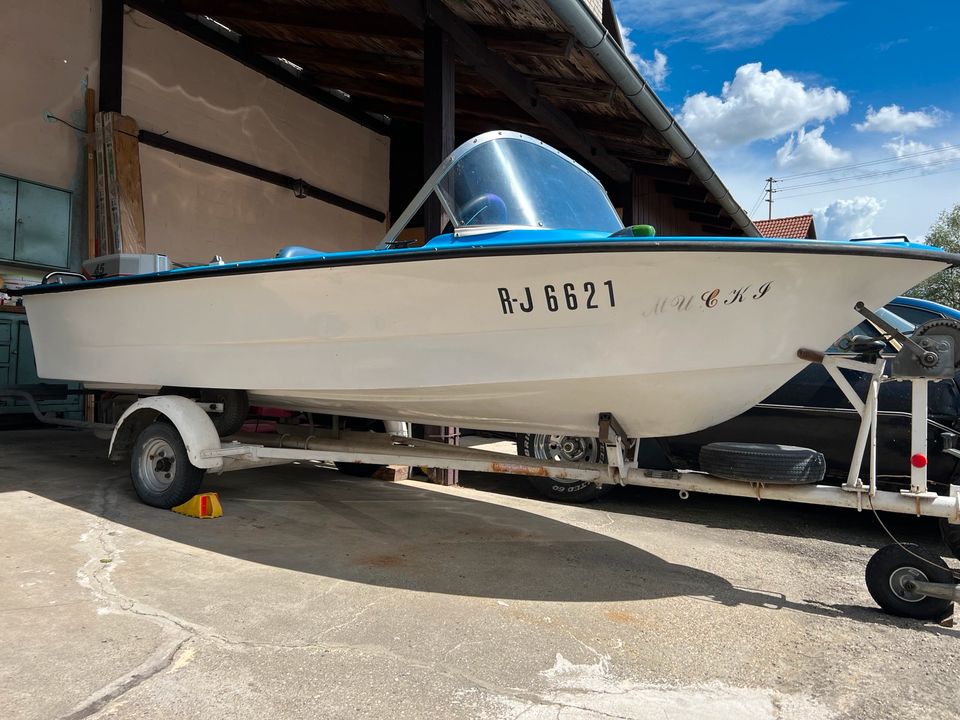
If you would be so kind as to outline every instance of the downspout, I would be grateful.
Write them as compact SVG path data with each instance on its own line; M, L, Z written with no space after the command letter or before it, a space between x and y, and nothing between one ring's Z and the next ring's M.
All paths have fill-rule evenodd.
M647 122L662 135L674 152L685 161L688 167L746 235L756 237L762 236L741 206L737 203L696 146L692 142L652 89L646 82L608 31L586 6L582 0L545 0L547 4L560 21L574 37L595 59Z

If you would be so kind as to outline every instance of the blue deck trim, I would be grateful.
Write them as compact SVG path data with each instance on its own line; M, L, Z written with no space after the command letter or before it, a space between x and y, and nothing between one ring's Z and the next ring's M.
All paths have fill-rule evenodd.
M178 268L166 271L118 278L114 277L67 284L38 285L12 292L17 295L81 290L220 275L271 272L313 267L374 264L450 258L461 256L500 256L530 254L556 254L625 251L637 252L702 251L812 253L899 257L937 256L946 255L945 262L960 267L960 255L946 253L943 249L916 243L892 242L888 243L735 237L692 236L660 237L611 237L608 233L576 230L557 230L515 229L461 237L446 234L435 237L428 244L419 247L380 249L309 254L288 258L271 258Z

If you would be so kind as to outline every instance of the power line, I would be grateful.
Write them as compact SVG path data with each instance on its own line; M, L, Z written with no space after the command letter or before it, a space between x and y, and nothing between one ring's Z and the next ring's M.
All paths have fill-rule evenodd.
M960 172L960 168L950 168L942 170L928 173L920 173L914 176L894 178L841 188L843 190L849 190L894 182L921 178L936 175L956 172ZM839 188L828 188L822 190L786 196L784 199L790 199L804 197L821 194L829 192L836 192Z
M780 188L779 192L833 184L844 183L855 180L892 175L919 169L924 169L953 163L960 162L960 155L925 163L915 163L899 168L880 170L851 176L832 178Z
M960 149L960 144L953 144L911 153L906 153L899 155L847 165L795 174L781 177L777 180L789 180L833 172L841 172L852 169L907 159L954 150Z
M748 214L748 216L752 217L762 203L764 196L767 191L765 186L760 193Z

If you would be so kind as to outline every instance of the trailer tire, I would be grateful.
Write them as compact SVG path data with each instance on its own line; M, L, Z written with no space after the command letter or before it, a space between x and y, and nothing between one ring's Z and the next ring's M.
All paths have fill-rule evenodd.
M519 455L540 459L602 463L606 461L606 454L603 445L593 438L538 434L522 434L517 436L517 450ZM582 503L593 501L609 493L612 489L611 485L598 486L593 482L585 480L566 480L547 477L529 477L529 482L536 492L546 498L563 502Z
M157 421L144 428L135 440L131 454L131 476L134 489L141 501L150 506L168 509L184 503L198 493L205 471L191 464L183 441L175 427L165 421Z
M159 391L159 395L178 395L196 400L202 403L223 403L223 409L222 413L210 413L211 420L220 438L227 437L239 431L245 422L249 414L249 399L246 390L214 389L206 389L164 386Z
M386 466L382 465L338 461L334 463L340 473L353 477L370 478ZM384 421L349 417L344 419L345 429L358 432L372 432L381 433L385 432Z
M701 447L699 457L701 470L717 477L744 482L761 482L767 484L796 485L817 483L823 480L826 468L824 456L820 453L810 449L783 445L718 442Z
M873 598L882 609L891 614L914 619L940 621L952 614L953 601L931 597L909 591L902 586L903 580L911 578L936 583L955 583L954 575L941 558L920 545L905 543L887 545L876 552L866 566L865 577L868 590Z
M960 524L951 523L945 518L940 518L940 527L941 535L945 545L948 547L955 558L960 559Z
M378 465L370 465L361 463L341 462L339 461L334 463L340 473L354 477L367 478L371 478L381 469L386 466Z

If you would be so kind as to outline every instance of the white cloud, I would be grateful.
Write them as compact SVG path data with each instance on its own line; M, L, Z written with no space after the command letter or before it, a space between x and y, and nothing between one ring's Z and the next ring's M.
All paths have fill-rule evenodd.
M616 0L617 13L629 26L650 28L669 35L672 41L688 40L705 44L714 49L725 49L753 47L761 44L785 27L813 22L839 8L843 3L833 0L723 0L687 0L680 2L673 0Z
M823 138L825 127L821 125L807 132L804 127L788 138L784 145L777 150L776 157L777 165L783 169L787 169L797 172L830 168L849 163L852 158L851 153L833 146Z
M849 110L849 101L845 94L833 88L807 87L803 82L784 75L776 69L764 73L760 62L743 65L738 68L732 81L724 83L720 97L701 92L686 98L679 116L680 124L703 147L717 149L744 144L760 139L771 139L802 128L807 122L828 120Z
M877 49L881 52L885 52L896 46L908 43L910 39L903 37L890 41L884 42L879 45Z
M893 104L874 110L872 106L868 107L864 122L854 124L857 130L863 132L867 131L889 133L907 133L935 127L941 124L947 116L945 112L937 108L932 108L928 110L904 111L899 105Z
M889 150L904 161L921 166L940 165L960 159L960 148L951 145L943 144L938 148L919 141L905 139L902 135L884 144L883 148Z
M813 209L818 237L824 239L846 239L860 237L869 237L875 235L872 224L886 203L872 196L860 196L847 200L837 200L824 207Z
M630 38L631 28L621 28L624 45L624 51L643 77L656 89L662 89L669 71L667 66L668 60L667 56L658 49L654 49L654 56L652 61L646 60L636 50L635 44Z

